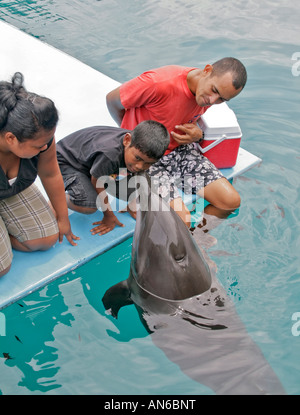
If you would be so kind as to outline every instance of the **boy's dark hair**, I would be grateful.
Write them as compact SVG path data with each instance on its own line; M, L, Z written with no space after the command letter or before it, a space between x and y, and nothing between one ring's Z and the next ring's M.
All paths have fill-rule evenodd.
M169 145L170 139L168 131L164 125L158 122L151 120L147 120L140 123L136 126L132 132L131 137L131 142L130 147L134 147L144 154L153 159L158 159L162 157Z
M24 77L20 72L16 72L12 78L12 82L0 81L0 132L12 132L20 142L34 138L34 135L42 128L49 131L57 125L58 119L58 112L52 100L33 93L27 92L23 84Z
M231 57L226 57L219 60L212 65L213 69L211 75L212 76L221 76L228 72L232 74L233 81L233 85L235 88L237 90L244 87L246 83L247 79L247 72L245 66L238 59Z

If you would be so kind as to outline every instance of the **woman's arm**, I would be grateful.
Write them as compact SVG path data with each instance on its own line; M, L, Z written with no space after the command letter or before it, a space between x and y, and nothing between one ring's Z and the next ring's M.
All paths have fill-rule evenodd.
M80 239L72 233L68 215L68 210L65 193L64 184L57 160L55 142L54 139L48 150L40 154L38 165L38 174L48 196L56 215L59 229L59 242L62 242L64 234L72 246L78 245L73 241Z

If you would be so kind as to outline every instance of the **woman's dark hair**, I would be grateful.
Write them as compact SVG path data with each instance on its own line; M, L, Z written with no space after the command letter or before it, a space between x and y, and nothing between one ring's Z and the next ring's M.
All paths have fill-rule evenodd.
M170 139L168 131L164 125L160 123L153 120L147 120L140 123L136 126L132 132L131 137L131 143L130 147L134 147L149 157L157 160L162 157L167 149L170 142Z
M57 125L58 119L58 113L54 103L52 100L27 91L23 85L24 76L19 72L16 72L13 76L11 82L1 81L0 84L0 132L12 132L20 142L25 141L28 139L33 139L35 134L42 128L49 131Z

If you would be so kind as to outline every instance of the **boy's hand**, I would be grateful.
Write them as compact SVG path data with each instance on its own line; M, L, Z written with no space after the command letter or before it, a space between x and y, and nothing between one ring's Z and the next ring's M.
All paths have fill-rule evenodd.
M124 213L128 212L132 218L136 220L136 211L131 210L129 205L127 205L126 208L123 209L118 212L123 213Z
M136 220L137 210L137 206L136 199L132 199L134 200L130 201L126 207L118 212L123 213L128 212L132 218Z
M117 225L124 228L124 224L123 224L119 221L115 215L112 215L108 216L104 216L102 220L100 221L94 222L93 225L99 225L91 229L92 236L93 235L98 234L102 235L107 233L114 229L115 226Z

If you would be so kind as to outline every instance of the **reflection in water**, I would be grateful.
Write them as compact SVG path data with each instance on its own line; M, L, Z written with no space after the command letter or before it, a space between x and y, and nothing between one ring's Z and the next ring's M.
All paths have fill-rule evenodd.
M70 312L59 289L53 285L49 285L47 296L44 296L42 291L34 295L32 301L20 301L10 308L4 310L7 322L7 332L5 337L1 337L0 346L0 357L4 357L6 365L11 368L17 368L22 375L18 385L32 392L36 391L45 392L61 387L55 382L55 377L59 369L56 363L58 349L53 346L55 326L62 324L70 327L75 318ZM55 303L55 309L52 307Z
M151 312L138 306L136 307L143 323L151 334L153 343L162 350L169 359L178 365L183 372L194 380L209 387L218 394L284 394L285 392L279 380L255 343L251 339L236 312L234 305L216 279L214 277L211 289L201 295L185 301L170 315ZM115 306L109 301L115 301L115 296L111 299L106 296L105 301L111 307Z

